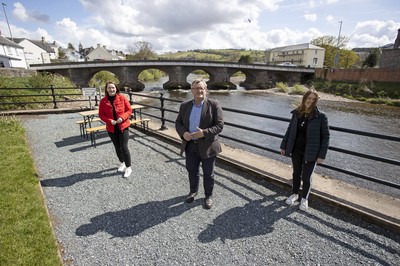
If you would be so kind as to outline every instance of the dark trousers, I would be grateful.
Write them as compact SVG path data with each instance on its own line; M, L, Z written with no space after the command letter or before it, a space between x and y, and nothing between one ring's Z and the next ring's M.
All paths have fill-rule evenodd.
M114 133L108 132L108 134L113 143L117 155L120 162L125 162L126 167L130 167L131 165L131 158L130 153L128 148L129 132L128 127L121 132L120 130L114 130Z
M201 159L198 149L198 145L192 141L188 141L185 152L186 158L186 168L188 172L190 188L190 192L193 193L198 191L199 185L200 174L199 170L200 162L202 167L203 173L203 183L205 196L211 196L213 192L214 184L214 168L215 164L216 156L213 156L205 159Z
M307 199L311 190L312 180L312 174L315 168L316 161L304 162L304 153L294 152L292 153L293 175L293 179L292 194L298 194L300 189L301 181L303 181L302 194L302 198Z

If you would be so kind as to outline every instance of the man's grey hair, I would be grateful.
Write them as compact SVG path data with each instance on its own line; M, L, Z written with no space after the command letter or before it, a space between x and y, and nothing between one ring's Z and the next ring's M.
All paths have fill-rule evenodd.
M202 79L196 79L192 82L191 87L191 88L195 87L193 86L200 83L202 83L204 88L207 89L207 85L205 81Z

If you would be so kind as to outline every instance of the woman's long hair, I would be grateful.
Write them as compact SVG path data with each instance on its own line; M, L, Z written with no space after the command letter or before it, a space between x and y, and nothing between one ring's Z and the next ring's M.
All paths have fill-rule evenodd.
M111 81L107 81L105 85L105 94L108 98L109 95L107 90L108 84L114 84L116 88L116 93L119 94L120 92L120 90L118 86L115 82Z
M318 93L315 89L310 89L306 92L305 92L302 98L302 102L301 103L296 109L298 111L299 115L299 116L303 116L304 114L308 113L311 118L314 114L314 110L316 109L317 103L319 98ZM307 110L305 104L305 103L307 99L311 94L314 94L316 98L316 99L310 108L310 110Z

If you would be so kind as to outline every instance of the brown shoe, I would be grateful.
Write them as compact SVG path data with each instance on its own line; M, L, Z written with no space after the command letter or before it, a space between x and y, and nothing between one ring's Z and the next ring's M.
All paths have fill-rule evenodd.
M205 197L204 203L204 207L207 209L211 209L212 205L213 205L213 201L211 196L207 196L209 197Z
M195 197L197 196L198 192L193 192L195 193L189 193L185 200L186 203L193 203Z

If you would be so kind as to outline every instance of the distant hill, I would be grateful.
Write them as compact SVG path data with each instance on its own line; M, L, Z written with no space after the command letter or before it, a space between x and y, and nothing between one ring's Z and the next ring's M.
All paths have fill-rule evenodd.
M264 50L256 50L234 49L205 49L203 50L197 49L195 50L184 51L180 51L173 53L166 53L157 56L162 59L179 60L197 60L210 61L233 62L238 62L241 56L250 55L254 62L261 63L266 63L266 55Z

